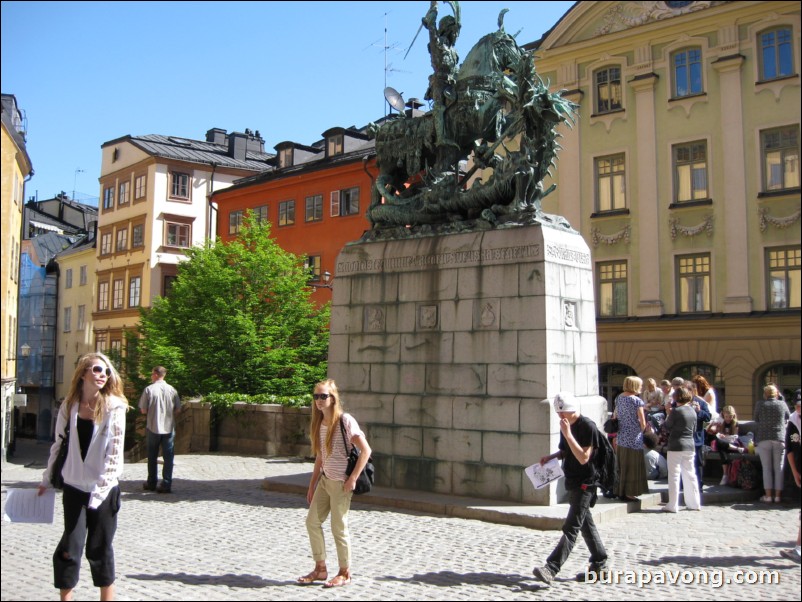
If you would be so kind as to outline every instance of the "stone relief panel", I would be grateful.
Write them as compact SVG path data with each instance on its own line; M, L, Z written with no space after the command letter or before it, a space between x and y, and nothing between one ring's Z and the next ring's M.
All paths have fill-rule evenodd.
M495 330L499 329L500 323L500 299L486 299L481 301L475 306L474 311L473 327L477 330Z
M363 331L368 333L385 332L385 312L383 308L378 306L369 306L364 308L364 318Z
M418 308L417 324L418 330L437 330L439 323L438 317L439 315L439 309L437 305L420 305Z

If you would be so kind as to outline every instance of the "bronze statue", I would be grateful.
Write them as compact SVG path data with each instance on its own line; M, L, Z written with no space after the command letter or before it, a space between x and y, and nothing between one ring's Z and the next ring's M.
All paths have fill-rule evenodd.
M426 225L425 230L436 228L442 231L494 227L501 220L536 221L552 225L568 226L564 220L543 214L540 201L555 188L543 189L542 181L555 161L558 148L556 127L561 121L571 125L576 106L558 93L552 93L536 73L533 53L524 51L503 28L504 9L499 16L498 30L481 38L457 68L458 57L454 45L461 29L459 2L448 2L455 14L444 16L436 27L437 3L433 2L422 23L430 33L429 49L434 69L426 96L433 104L432 111L420 117L408 118L401 115L375 129L378 176L374 183L367 216L373 226L364 239L397 235L399 231ZM486 181L476 180L468 187L469 180L480 168L491 171ZM466 169L470 157L474 166Z

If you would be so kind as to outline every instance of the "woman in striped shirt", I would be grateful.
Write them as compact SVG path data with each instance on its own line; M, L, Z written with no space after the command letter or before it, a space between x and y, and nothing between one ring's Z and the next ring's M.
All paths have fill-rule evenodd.
M350 537L348 529L348 514L356 481L371 455L371 449L356 420L348 414L344 414L336 383L331 378L317 384L314 388L311 430L312 450L316 458L307 494L307 500L310 506L306 521L315 567L313 571L297 580L299 584L306 585L322 580L324 587L336 587L350 584ZM329 581L326 563L326 551L322 524L331 512L331 528L337 551L339 570L335 577ZM350 476L345 475L350 445L355 445L361 453L355 468ZM348 443L347 450L343 440L342 430Z

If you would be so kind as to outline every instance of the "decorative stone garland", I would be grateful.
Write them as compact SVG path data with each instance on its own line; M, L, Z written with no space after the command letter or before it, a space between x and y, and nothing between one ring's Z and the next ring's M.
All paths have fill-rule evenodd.
M627 244L629 244L630 238L631 227L628 225L615 234L607 235L602 234L599 229L595 228L592 229L592 239L595 247L601 242L610 245L616 244L622 240Z
M706 231L709 238L713 233L713 215L707 216L703 222L695 226L684 226L680 225L679 220L674 218L670 220L671 230L671 238L675 240L678 235L692 237Z
M802 209L798 209L793 213L785 217L773 217L768 212L768 208L764 207L760 207L758 210L760 217L760 229L763 233L767 228L769 224L781 229L787 228L789 227L799 220L802 215Z

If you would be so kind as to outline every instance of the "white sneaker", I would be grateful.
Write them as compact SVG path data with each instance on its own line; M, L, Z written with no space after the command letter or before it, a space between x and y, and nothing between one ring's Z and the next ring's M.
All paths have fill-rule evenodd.
M720 485L728 485L729 482L727 474L724 474L720 482Z

